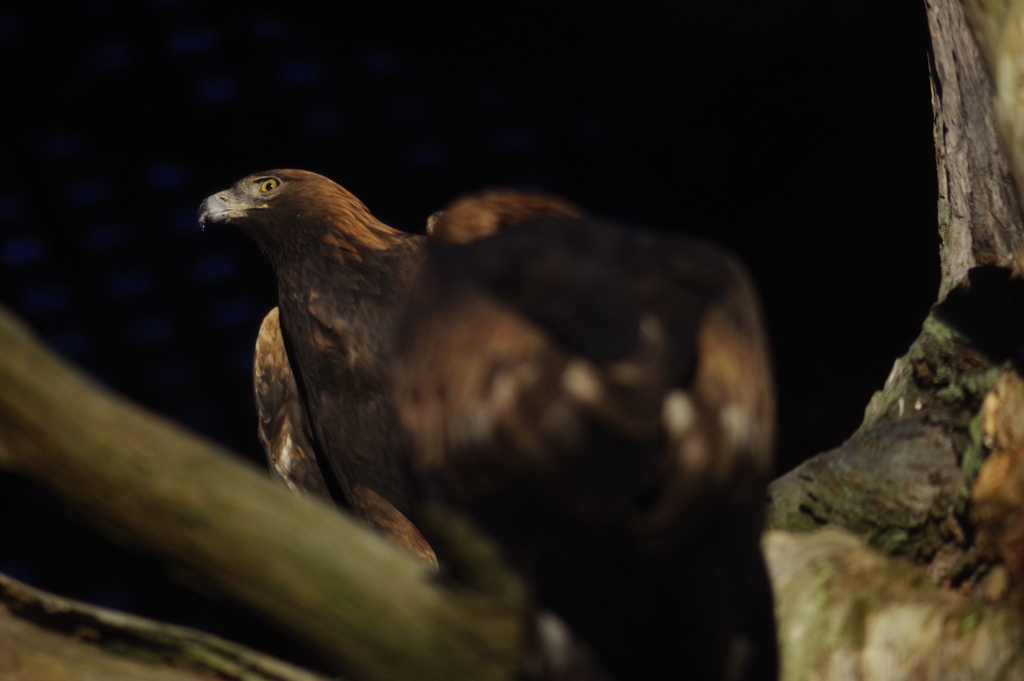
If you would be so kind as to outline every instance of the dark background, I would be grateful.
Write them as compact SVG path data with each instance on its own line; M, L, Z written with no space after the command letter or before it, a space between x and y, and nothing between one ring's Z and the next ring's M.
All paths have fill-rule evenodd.
M28 2L0 8L3 132L0 136L0 297L56 349L115 389L261 462L250 383L252 348L260 319L276 303L272 272L246 237L227 228L201 233L194 217L200 200L251 172L285 166L324 173L352 190L385 223L420 231L427 216L461 193L499 184L553 191L614 220L705 235L737 251L754 274L764 299L775 354L781 411L778 473L840 442L854 430L871 395L915 336L939 285L925 9L915 2L832 7L820 2L733 3L682 11L665 2L497 1L461 9L390 3L248 2L243 6L185 0L99 1L50 6ZM56 501L23 481L0 475L0 570L63 594L212 630L308 662L244 610L201 597L166 579L156 561L126 552L78 525Z

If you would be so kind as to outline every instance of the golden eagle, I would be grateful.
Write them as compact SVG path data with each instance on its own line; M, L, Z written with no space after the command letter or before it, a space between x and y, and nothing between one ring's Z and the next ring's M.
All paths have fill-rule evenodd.
M588 647L609 676L619 679L776 679L777 656L770 588L759 546L766 482L773 460L774 398L766 338L756 294L747 274L732 256L697 240L619 227L582 217L573 205L514 192L493 192L462 200L432 218L431 239L442 245L431 250L400 322L394 348L394 400L413 469L429 490L464 510L502 546L508 560L526 576L541 607L553 610Z
M273 473L291 487L325 498L334 495L364 521L377 529L389 540L429 562L434 554L407 517L413 501L407 473L398 454L393 409L389 398L385 360L390 348L396 316L422 261L424 237L398 231L378 221L354 195L322 175L300 170L273 170L244 177L227 190L210 195L199 208L200 224L225 222L237 226L254 239L274 267L278 284L279 306L264 319L256 347L254 377L260 434Z

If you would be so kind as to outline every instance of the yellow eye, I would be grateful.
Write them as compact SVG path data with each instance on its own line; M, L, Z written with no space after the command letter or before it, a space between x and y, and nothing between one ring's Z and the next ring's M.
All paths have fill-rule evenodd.
M270 179L263 180L260 185L260 192L269 192L277 188L280 184L279 180L272 178L268 178Z

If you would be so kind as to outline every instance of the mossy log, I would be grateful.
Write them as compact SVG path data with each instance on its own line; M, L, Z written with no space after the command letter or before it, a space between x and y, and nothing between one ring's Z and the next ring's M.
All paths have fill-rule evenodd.
M834 450L818 455L773 482L769 488L769 526L780 530L803 531L825 524L836 524L856 532L882 551L928 565L936 583L952 583L969 577L975 568L966 515L970 484L980 468L985 451L978 428L977 413L998 372L998 366L973 346L970 340L949 326L938 307L933 311L907 355L898 360L882 391L877 392L867 407L864 423L848 441Z
M957 593L931 585L920 569L902 560L890 558L871 548L856 536L831 527L809 533L767 532L763 544L775 594L779 636L783 652L781 681L929 681L970 679L974 681L1013 681L1024 678L1024 626L1007 608L974 602Z
M837 524L860 534L881 550L927 565L933 582L950 585L971 584L983 575L991 562L1005 560L991 551L978 555L971 512L971 489L991 450L982 433L981 410L1000 373L1024 368L1024 280L1020 279L1024 240L1024 221L1014 169L1024 168L1024 150L1016 140L1024 119L1008 112L1022 80L1010 82L1004 72L1010 60L1018 69L1024 62L1024 43L1006 26L1011 17L1021 31L1024 1L926 0L932 47L930 66L939 195L938 226L942 242L940 296L907 354L896 361L886 383L867 406L863 423L845 444L808 461L770 486L770 527L800 531L822 524ZM994 81L985 61L998 65Z
M519 606L506 596L442 587L424 566L390 547L371 532L321 502L293 495L238 457L103 389L42 346L19 321L0 309L0 465L44 485L116 537L164 557L221 592L260 611L324 654L338 669L360 679L507 679L518 665L521 622Z
M1007 151L1018 188L1024 189L1024 58L1024 3L1020 0L963 0L965 14L995 83L994 111L997 125L1004 147ZM1022 245L1018 239L1017 251Z
M218 679L222 681L329 681L324 677L206 633L183 627L166 624L58 597L0 575L0 677L6 681L75 681L81 679L151 681L196 681L202 679Z

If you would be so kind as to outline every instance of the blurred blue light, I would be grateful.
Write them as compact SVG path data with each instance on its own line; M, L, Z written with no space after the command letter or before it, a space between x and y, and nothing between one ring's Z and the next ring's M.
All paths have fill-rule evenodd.
M225 76L210 76L201 80L196 87L195 95L201 104L222 104L237 98L241 88L237 79Z
M405 124L413 123L423 119L427 115L429 108L427 103L421 96L413 94L402 94L391 99L387 104L386 109L388 118L394 123Z
M480 83L471 87L466 91L465 98L472 107L494 113L513 109L516 104L516 99L506 88L490 83Z
M195 236L202 235L197 216L198 208L198 202L195 206L187 208L183 207L175 209L168 214L165 223L171 231L179 234Z
M338 135L346 126L346 121L343 115L333 108L320 108L309 111L298 118L298 127L302 132L317 137L330 137Z
M128 44L122 41L114 41L91 50L86 62L91 68L97 71L117 71L128 67L134 59L133 50Z
M88 227L83 236L83 242L86 250L96 253L103 253L122 248L132 241L134 233L130 225L123 223L103 223Z
M570 134L581 143L595 146L608 143L613 140L616 130L611 120L599 115L583 115L576 119L570 126Z
M0 245L0 260L9 267L21 266L39 262L45 258L47 249L42 239L31 236L24 236L10 239Z
M181 357L171 359L167 359L147 371L149 382L152 386L162 391L177 390L189 387L195 383L199 373L194 363L191 360Z
M151 272L143 270L115 273L106 280L105 289L108 296L117 300L122 300L140 297L150 292L154 285L154 278Z
M199 29L183 29L172 32L167 39L167 45L170 51L179 56L186 57L208 52L216 48L219 41L218 33L213 28L201 28Z
M131 344L144 345L155 344L170 341L176 337L178 328L177 323L168 313L156 313L136 318L128 322L125 329L125 335Z
M281 84L293 88L310 88L319 84L323 76L323 67L318 61L308 58L303 58L289 61L277 69L277 77Z
M58 132L53 132L45 136L42 142L42 150L44 154L52 160L63 160L74 156L81 152L85 145L83 138L76 133L65 131Z
M207 321L210 326L220 329L246 324L257 320L259 313L254 302L249 299L234 299L220 302L212 306L207 313Z
M72 207L82 208L99 204L108 199L111 191L110 183L106 179L95 177L75 181L70 184L65 191L66 200Z
M173 417L184 425L200 431L210 431L217 425L220 415L217 405L206 401L194 401L168 410Z
M9 44L14 42L21 38L24 32L24 27L22 22L8 9L4 8L0 13L0 44Z
M67 331L48 335L47 340L52 347L63 355L75 358L86 356L92 352L94 347L94 340L92 335L87 329L75 329Z
M506 155L524 154L537 148L537 140L535 134L530 130L523 128L510 128L497 131L490 135L487 144L488 150L495 154Z
M236 275L239 269L239 263L237 258L230 254L215 254L201 257L196 260L190 269L190 275L193 280L203 283L218 281L230 278Z
M447 164L451 158L451 154L447 145L441 142L432 141L414 144L407 149L403 156L403 163L408 168L416 170L423 170L435 168Z
M230 370L234 373L241 375L251 375L253 371L255 355L255 345L251 343L236 349L230 353L227 364Z
M364 72L373 77L388 77L398 75L405 69L401 57L397 54L389 50L379 48L366 51L362 56L361 61Z
M150 186L158 190L167 190L179 187L185 184L188 178L188 172L183 164L172 162L156 162L151 165L147 173L147 181Z
M70 295L65 287L57 284L41 284L25 290L21 298L22 305L29 313L44 314L58 312L63 310L70 304Z
M88 12L94 16L105 16L110 14L111 6L113 4L112 0L88 0Z
M259 14L251 19L250 25L250 29L255 37L265 40L282 40L288 37L290 32L287 26L278 18L268 14Z
M10 195L4 195L0 197L0 223L9 222L19 219L25 216L27 212L27 203L22 197Z

